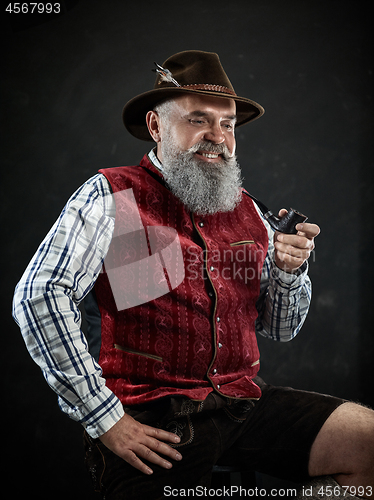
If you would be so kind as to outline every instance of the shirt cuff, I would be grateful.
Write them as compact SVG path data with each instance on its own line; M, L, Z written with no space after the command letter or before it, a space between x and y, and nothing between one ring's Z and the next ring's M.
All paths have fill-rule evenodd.
M68 412L70 417L80 422L83 426L88 434L94 439L96 439L106 432L118 422L123 417L124 413L123 405L110 389L104 386L102 390L98 394L91 398L78 408L76 407L72 414L71 410Z
M294 294L304 282L308 273L308 265L307 261L303 263L303 265L293 273L289 273L279 268L273 260L273 266L271 272L271 277L273 282L279 287L283 289L288 288L290 294L294 289Z

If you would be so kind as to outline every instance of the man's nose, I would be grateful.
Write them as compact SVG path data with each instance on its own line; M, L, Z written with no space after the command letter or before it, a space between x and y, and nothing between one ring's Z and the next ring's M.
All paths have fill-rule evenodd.
M215 144L220 144L224 142L225 141L225 137L222 130L221 126L218 124L212 124L209 129L204 135L204 138L209 141Z

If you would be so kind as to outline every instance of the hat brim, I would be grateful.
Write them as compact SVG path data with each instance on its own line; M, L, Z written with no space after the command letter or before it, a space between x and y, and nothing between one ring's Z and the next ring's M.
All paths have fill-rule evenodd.
M127 130L135 137L142 140L149 141L153 140L150 135L146 123L146 113L151 110L160 102L168 98L176 97L180 94L187 93L201 94L213 96L219 98L234 99L236 103L236 110L237 118L236 127L246 124L262 116L265 112L263 107L254 101L243 97L236 96L226 93L204 90L186 89L178 87L166 87L168 88L155 89L141 94L128 101L123 109L122 116L123 122Z

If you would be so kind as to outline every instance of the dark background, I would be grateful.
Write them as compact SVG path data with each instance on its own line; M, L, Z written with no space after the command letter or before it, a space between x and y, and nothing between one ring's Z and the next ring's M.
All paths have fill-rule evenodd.
M322 229L310 267L314 295L309 316L297 339L285 345L259 338L263 376L268 382L329 393L373 405L373 273L372 50L369 1L267 0L163 1L78 0L61 2L64 15L50 16L2 13L2 211L2 286L1 411L4 448L2 455L8 462L11 498L25 498L26 493L36 493L39 499L90 498L89 481L82 466L81 427L59 411L54 393L46 386L39 369L29 357L18 328L10 316L13 289L38 246L74 190L101 167L137 163L150 146L128 135L121 122L121 110L127 99L154 86L153 61L161 63L177 50L198 49L217 52L238 94L254 99L267 109L263 118L237 130L238 156L244 172L246 188L273 209L292 206L309 215Z

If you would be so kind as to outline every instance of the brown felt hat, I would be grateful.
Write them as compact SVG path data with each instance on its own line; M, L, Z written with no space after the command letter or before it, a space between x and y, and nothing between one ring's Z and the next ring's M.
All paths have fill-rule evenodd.
M142 140L152 141L146 123L146 114L163 100L176 97L181 94L188 93L204 94L224 98L230 98L236 100L237 114L237 127L263 116L264 110L261 105L249 99L237 95L221 64L217 54L203 51L190 50L178 53L167 59L161 66L156 65L159 70L153 89L137 96L130 100L124 107L122 116L126 128L134 136Z

